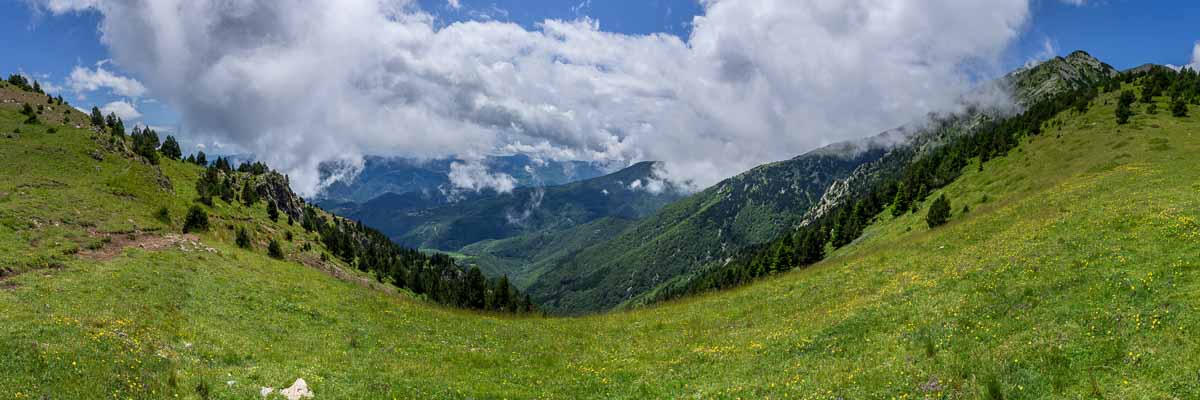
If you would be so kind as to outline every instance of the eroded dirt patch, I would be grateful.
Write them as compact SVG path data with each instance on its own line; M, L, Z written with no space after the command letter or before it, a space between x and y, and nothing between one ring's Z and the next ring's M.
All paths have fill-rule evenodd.
M46 264L30 266L24 269L0 268L0 290L13 290L21 286L11 279L24 274L42 271L46 271L61 270L67 267L59 262L51 262Z
M83 259L95 261L106 261L118 257L126 248L137 248L152 251L171 249L178 249L185 252L216 252L216 250L202 244L194 234L147 234L143 233L113 234L92 233L93 237L104 239L101 246L80 251L77 255Z
M369 278L356 275L347 272L335 264L327 261L323 261L317 256L306 253L297 257L297 261L304 265L321 271L335 278L340 280L357 284L365 288L389 292L393 292L388 285Z

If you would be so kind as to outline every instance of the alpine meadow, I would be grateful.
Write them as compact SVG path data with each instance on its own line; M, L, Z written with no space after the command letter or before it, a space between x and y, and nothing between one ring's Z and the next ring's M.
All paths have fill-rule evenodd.
M313 0L290 6L258 1L27 1L5 5L4 74L0 96L0 399L1200 399L1200 131L1200 41L1190 63L1161 57L1178 49L1178 33L1200 10L1086 1L669 1L647 5L611 1L554 6L537 2ZM1138 36L1077 38L1085 20ZM1124 44L1153 33L1163 40L1141 49ZM1087 48L1058 55L1061 44Z

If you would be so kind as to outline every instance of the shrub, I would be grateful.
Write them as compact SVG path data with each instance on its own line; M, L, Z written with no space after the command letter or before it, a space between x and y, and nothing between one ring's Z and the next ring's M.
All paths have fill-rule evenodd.
M201 232L209 230L209 220L207 212L203 208L198 205L193 205L188 212L183 229L183 233L196 232Z
M250 249L252 245L250 236L248 231L243 227L242 227L237 230L236 237L236 242L237 246L246 249Z
M171 220L170 213L169 209L164 206L158 209L154 214L155 218L167 225L171 224Z
M269 242L268 249L268 255L273 258L278 259L283 259L284 257L283 251L281 246L279 242L273 239Z

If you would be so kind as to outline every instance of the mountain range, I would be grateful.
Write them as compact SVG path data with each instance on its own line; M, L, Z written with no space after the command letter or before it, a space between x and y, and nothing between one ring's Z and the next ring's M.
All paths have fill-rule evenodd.
M547 311L566 314L586 313L637 304L663 286L681 285L701 272L720 264L744 248L761 244L823 216L825 212L861 193L871 183L896 174L906 163L951 138L971 132L983 122L1050 96L1093 85L1118 73L1114 68L1081 51L1012 72L995 83L1013 96L1013 105L966 104L960 113L935 116L925 123L891 130L862 140L826 146L788 160L763 165L685 197L674 191L664 197L636 191L622 191L633 196L614 196L597 208L595 193L599 187L617 187L634 180L651 178L649 165L640 165L581 184L519 189L510 194L490 195L455 203L430 206L423 196L388 194L359 206L332 208L336 212L380 227L402 245L447 251L481 267L491 276L509 275Z

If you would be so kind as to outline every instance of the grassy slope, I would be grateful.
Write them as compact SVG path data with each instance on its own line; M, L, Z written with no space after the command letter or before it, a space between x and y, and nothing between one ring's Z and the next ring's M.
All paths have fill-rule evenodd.
M486 276L508 276L514 285L523 290L558 263L590 245L618 235L636 221L610 216L562 230L551 230L529 233L499 240L488 240L468 245L461 250L465 263L478 265Z
M1200 354L1194 332L1199 329L1200 255L1200 176L1193 159L1200 147L1200 117L1140 116L1118 132L1112 121L1113 107L1097 105L1085 117L1070 116L1061 132L1055 129L979 172L973 170L945 190L955 202L953 222L933 232L924 227L919 215L882 219L858 242L817 266L776 277L745 288L636 311L573 319L509 319L447 310L338 281L312 269L232 248L223 230L200 239L219 253L130 250L110 262L67 261L65 269L26 273L7 280L0 297L0 372L0 397L197 397L196 385L207 381L212 398L252 398L261 386L283 387L299 376L306 379L320 398L657 398L661 397L748 398L975 398L1000 389L1010 398L1155 398L1200 396ZM149 209L134 201L120 208L122 217L106 217L100 189L89 191L79 144L59 136L31 136L1 145L2 157L49 161L61 146L71 147L52 163L72 167L6 171L0 193L46 176L78 186L0 199L3 247L38 254L48 242L30 244L26 237L51 234L19 224L26 218L58 219L80 206L105 229L125 229L124 214L150 227ZM181 198L187 198L184 174L171 175ZM959 214L965 200L973 211Z

